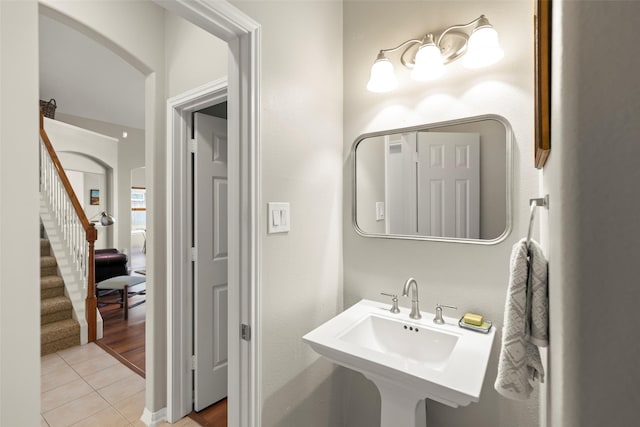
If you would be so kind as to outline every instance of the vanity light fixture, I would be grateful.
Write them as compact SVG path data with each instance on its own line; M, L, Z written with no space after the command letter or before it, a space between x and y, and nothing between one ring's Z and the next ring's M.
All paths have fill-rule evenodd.
M479 68L491 65L502 59L504 53L499 44L497 32L489 22L485 15L481 16L466 24L450 26L441 33L436 40L432 33L427 33L421 40L415 39L408 40L393 48L380 50L371 70L371 76L366 88L372 92L387 92L396 88L398 84L393 65L385 55L406 47L399 58L403 65L411 70L411 79L418 81L427 81L436 79L445 73L445 65L462 57L462 65L467 68Z

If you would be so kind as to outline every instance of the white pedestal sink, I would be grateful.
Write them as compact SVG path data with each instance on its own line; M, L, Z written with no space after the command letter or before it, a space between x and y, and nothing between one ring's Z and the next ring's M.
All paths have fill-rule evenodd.
M456 319L445 317L445 325L437 325L432 322L434 314L423 312L420 320L409 319L409 309L401 309L401 313L391 314L387 304L363 300L356 304L302 337L316 352L343 366L360 372L376 384L381 396L381 427L426 427L426 415L422 400L428 398L453 407L462 406L478 401L494 337L494 329L485 334L459 328Z

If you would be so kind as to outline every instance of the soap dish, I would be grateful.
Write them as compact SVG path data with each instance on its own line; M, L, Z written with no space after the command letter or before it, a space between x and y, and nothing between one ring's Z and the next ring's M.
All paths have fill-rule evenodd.
M461 328L463 328L483 333L488 333L490 330L492 326L492 322L490 321L484 321L481 326L472 325L465 322L463 321L464 317L461 317L458 323Z

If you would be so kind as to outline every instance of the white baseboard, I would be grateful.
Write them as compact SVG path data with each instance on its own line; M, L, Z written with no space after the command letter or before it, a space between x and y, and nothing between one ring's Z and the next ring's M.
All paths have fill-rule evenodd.
M140 419L146 425L150 427L154 427L166 421L167 410L166 407L159 410L155 412L151 412L150 410L145 407L142 415Z

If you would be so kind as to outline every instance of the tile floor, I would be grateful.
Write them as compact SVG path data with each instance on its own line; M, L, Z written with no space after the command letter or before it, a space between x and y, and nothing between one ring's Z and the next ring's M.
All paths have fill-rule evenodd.
M144 408L145 392L145 383L144 379L123 365L95 344L91 344L75 347L42 357L41 362L41 427L61 427L65 426L84 427L143 427L144 423L139 420ZM198 422L185 418L174 424L163 423L162 426L190 427L199 427Z

